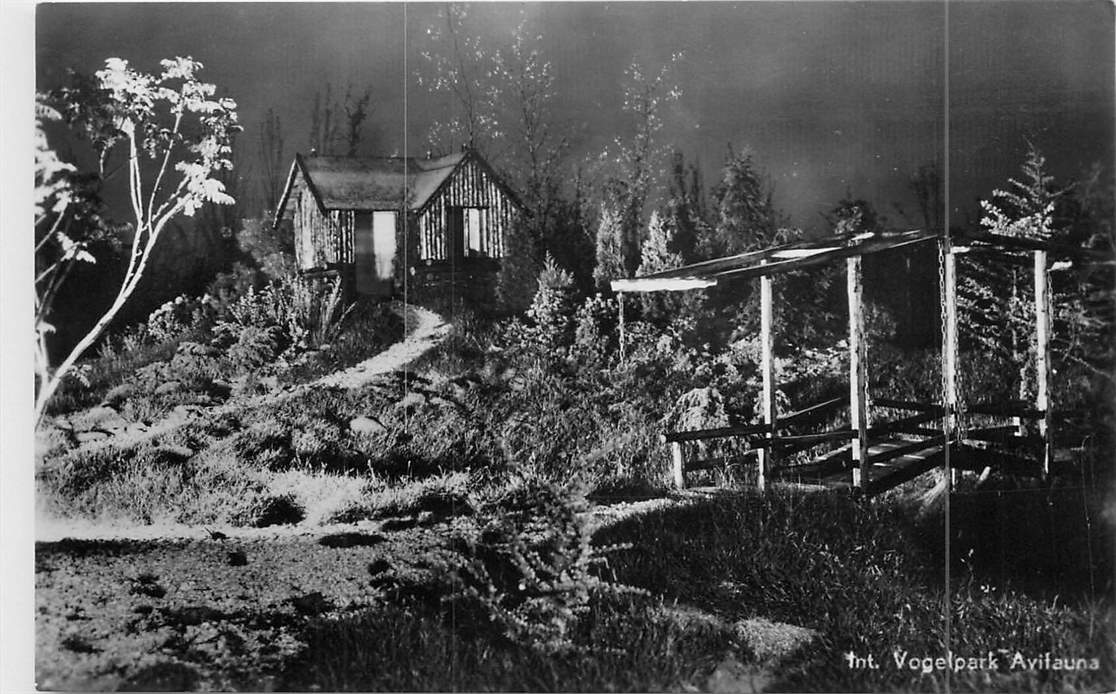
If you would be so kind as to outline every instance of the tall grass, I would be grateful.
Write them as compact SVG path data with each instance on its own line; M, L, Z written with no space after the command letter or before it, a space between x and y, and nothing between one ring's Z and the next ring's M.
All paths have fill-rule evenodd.
M896 648L920 655L943 656L948 648L961 655L978 655L1001 648L1039 656L1045 652L1072 657L1099 658L1100 671L1040 671L962 672L950 676L951 688L961 691L1055 691L1099 688L1116 676L1116 663L1108 635L1113 625L1111 591L1077 605L1029 596L1011 579L971 573L971 567L960 566L950 587L951 638L947 644L944 568L934 541L945 531L933 520L920 525L895 503L858 504L834 493L805 494L771 493L739 495L648 514L603 531L597 539L603 543L642 540L639 552L629 553L614 565L618 578L733 619L757 615L819 630L821 647L796 655L780 673L774 688L798 691L939 691L945 687L945 673L924 674L885 665L879 669L850 669L841 656L850 651L890 660ZM1028 547L1028 538L1018 537L1019 547Z
M122 384L140 368L161 361L169 360L174 354L180 339L170 339L153 344L139 344L130 349L109 349L93 359L84 363L80 369L81 378L74 376L64 379L47 406L46 412L50 415L59 415L83 409L101 403L112 389Z
M582 619L574 638L581 647L565 656L551 656L475 631L465 638L452 613L440 613L437 606L389 606L338 619L317 621L304 633L308 645L301 658L291 663L280 680L282 689L342 691L698 691L733 644L730 630L713 622L697 626L678 620L656 600L617 598L595 602Z

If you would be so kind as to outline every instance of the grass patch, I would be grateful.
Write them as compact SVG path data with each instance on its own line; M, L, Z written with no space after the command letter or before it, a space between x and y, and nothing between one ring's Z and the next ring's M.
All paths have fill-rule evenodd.
M404 480L389 484L372 482L367 485L363 494L335 512L327 521L349 523L363 520L428 513L440 518L473 514L476 505L470 474L463 472L449 472L424 478Z
M283 689L339 691L694 691L703 688L712 671L733 645L731 630L713 620L700 624L678 620L658 601L611 598L593 601L573 637L578 647L564 656L549 656L478 631L475 625L456 624L454 613L423 606L390 606L342 618L314 622L305 632L307 647L302 657L290 664L280 681Z
M640 550L623 554L611 565L618 579L718 614L728 621L758 616L814 629L821 634L819 646L793 657L779 672L775 689L850 691L942 690L946 674L913 672L885 665L878 670L848 668L843 653L874 654L878 662L900 648L914 654L937 656L946 653L942 566L933 538L943 533L932 521L920 525L896 503L858 504L838 494L748 493L657 511L621 522L597 535L600 542L636 542ZM1040 657L1043 652L1098 659L1099 671L1038 671L962 672L950 676L951 687L960 691L1054 691L1096 688L1116 676L1116 665L1106 630L1112 626L1110 593L1077 605L1032 598L1011 582L983 583L964 570L955 573L951 591L953 652L966 655L1006 649Z
M75 376L65 378L49 402L46 411L50 415L59 415L87 408L102 402L111 390L121 385L140 368L173 358L180 339L172 339L153 344L141 344L131 349L106 354L84 362L82 372L86 383Z

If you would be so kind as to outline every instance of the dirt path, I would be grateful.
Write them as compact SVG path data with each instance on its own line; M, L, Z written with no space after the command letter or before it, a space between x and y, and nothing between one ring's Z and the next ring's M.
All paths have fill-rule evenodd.
M352 367L323 377L302 388L339 386L345 388L358 388L377 375L402 369L439 343L449 333L450 325L441 316L427 309L411 305L393 304L393 309L404 318L405 338L382 352Z

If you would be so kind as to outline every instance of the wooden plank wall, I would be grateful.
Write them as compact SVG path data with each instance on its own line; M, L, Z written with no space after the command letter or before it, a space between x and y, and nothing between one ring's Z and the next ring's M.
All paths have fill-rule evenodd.
M293 194L295 205L296 261L301 270L322 269L338 263L352 263L354 213L350 210L335 210L323 215L304 180L298 180Z
M448 260L446 231L448 224L448 210L452 207L464 207L481 208L482 240L482 252L486 257L501 258L504 254L504 231L512 224L517 213L515 205L495 182L487 171L471 159L450 179L445 187L428 205L419 219L419 260Z
M325 247L330 256L328 262L337 263L352 263L354 259L354 244L355 212L351 210L334 210L329 213L331 222L328 228L328 238Z

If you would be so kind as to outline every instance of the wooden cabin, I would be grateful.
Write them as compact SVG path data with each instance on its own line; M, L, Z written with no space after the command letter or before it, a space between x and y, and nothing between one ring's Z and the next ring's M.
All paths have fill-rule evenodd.
M387 298L402 292L405 285L414 298L441 295L484 301L492 299L499 263L505 253L507 232L523 212L517 197L475 150L467 149L455 154L428 158L321 156L296 156L276 212L276 224L285 219L292 223L297 266L303 274L338 273L350 294Z

